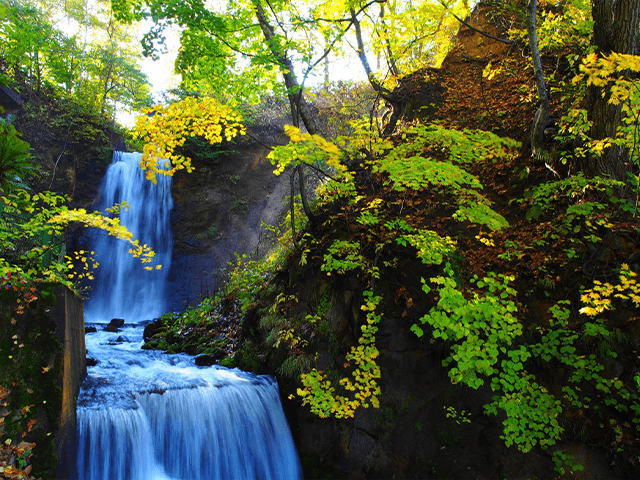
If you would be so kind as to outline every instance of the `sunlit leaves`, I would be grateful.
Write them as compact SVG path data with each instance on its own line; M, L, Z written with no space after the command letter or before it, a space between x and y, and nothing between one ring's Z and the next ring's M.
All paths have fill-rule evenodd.
M640 72L640 56L612 52L607 55L589 54L583 60L580 66L580 74L573 79L574 84L585 82L588 86L599 87L602 96L608 95L608 104L619 106L622 113L622 120L613 138L611 137L589 140L587 146L590 152L595 156L600 156L606 149L615 144L633 151L638 143L637 121L640 115L640 92L631 72ZM632 160L637 163L637 156Z
M152 108L143 110L143 114L136 118L135 134L145 142L144 151L141 160L141 168L146 171L146 178L156 184L156 175L173 175L176 171L184 169L190 173L193 169L190 158L175 153L176 148L183 145L188 136L199 136L203 137L213 144L229 141L238 135L245 134L245 128L240 122L242 117L230 107L221 104L214 99L209 97L198 98L188 97L183 100L166 106L158 105ZM165 168L160 159L167 159L171 162L169 168Z
M319 163L324 163L337 173L342 178L350 180L352 177L348 170L340 161L341 153L337 146L318 135L312 135L308 133L303 133L297 128L290 125L285 125L285 133L291 138L288 145L275 147L269 154L267 158L278 167L274 171L274 175L280 175L288 165L304 163L312 165Z
M629 70L637 72L640 71L640 56L631 55L612 52L608 55L600 56L596 53L592 53L586 56L580 66L581 74L574 78L574 84L585 79L588 85L603 86L610 82L616 82L615 74ZM616 97L612 103L620 103L620 97ZM618 95L622 95L622 90L621 88Z
M400 191L407 189L436 188L445 193L452 193L460 208L452 216L458 220L487 226L492 230L498 230L508 225L507 221L490 207L490 201L478 192L483 187L478 179L459 165L472 162L489 162L511 155L510 150L518 146L519 143L507 138L502 138L488 132L446 129L436 125L425 125L419 124L408 129L403 136L403 142L389 152L373 165L373 171L387 172L394 188ZM442 156L444 160L435 160L434 155Z
M381 316L375 312L382 297L374 295L371 291L364 291L363 295L365 300L360 309L367 313L366 323L361 328L362 332L357 346L353 346L346 356L345 368L352 367L351 377L343 377L338 382L346 394L337 394L335 388L325 374L315 369L308 373L303 374L301 378L304 388L300 388L296 391L302 399L303 405L310 404L311 411L322 418L333 416L337 418L349 418L353 416L357 408L379 407L379 396L381 392L376 380L380 378L380 368L376 362L379 352L375 345L375 336Z
M125 227L121 225L117 217L112 218L106 217L97 212L90 213L82 209L69 209L66 205L66 199L49 192L44 192L33 196L24 190L18 190L0 198L2 215L0 221L0 284L7 286L15 286L24 281L28 284L46 282L61 284L75 290L78 281L84 278L91 278L93 269L98 267L92 252L81 250L64 254L62 234L69 223L79 223L89 227L96 228L130 245L130 254L140 259L142 264L151 264L155 254L149 246L140 244Z
M452 277L437 277L430 280L438 286L438 303L429 313L420 319L423 324L428 322L434 329L433 336L451 342L452 355L443 361L443 365L454 364L450 369L449 375L453 383L462 382L474 388L481 386L485 382L480 376L491 376L495 371L495 366L500 352L522 334L522 325L514 315L517 310L512 298L516 291L507 284L513 279L502 275L497 278L492 275L476 282L479 288L489 290L485 295L474 293L472 299L465 298ZM420 336L422 329L416 324L412 330ZM424 289L428 292L432 289L425 284Z
M456 242L449 237L442 237L433 231L423 230L416 233L399 236L396 240L398 243L403 245L407 243L415 247L417 251L417 255L424 264L431 265L440 265L444 260L455 252Z
M607 282L601 282L595 279L593 288L584 291L581 296L581 300L585 306L580 309L580 313L588 316L593 317L605 311L606 310L613 310L612 299L626 300L630 300L636 307L640 307L640 285L636 282L637 273L631 271L627 264L623 264L619 276L620 283L613 285Z
M327 252L324 256L324 261L321 268L322 271L326 271L329 276L331 272L335 272L339 274L343 274L348 271L363 267L364 259L360 252L360 244L357 242L351 242L344 240L336 240L328 247Z

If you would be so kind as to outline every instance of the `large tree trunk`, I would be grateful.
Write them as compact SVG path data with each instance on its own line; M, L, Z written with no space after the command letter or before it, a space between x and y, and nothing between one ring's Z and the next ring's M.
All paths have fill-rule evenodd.
M640 0L592 0L592 17L594 21L592 44L596 47L599 54L604 55L614 52L637 55L639 50L638 45L640 22ZM587 106L588 118L592 123L590 135L593 139L598 140L615 137L617 129L621 124L622 116L621 107L609 104L609 92L605 91L603 96L602 88L590 86L587 93ZM585 161L583 169L588 176L598 175L609 176L618 180L626 180L629 169L628 163L628 152L621 146L612 146L605 150L601 156L589 155Z

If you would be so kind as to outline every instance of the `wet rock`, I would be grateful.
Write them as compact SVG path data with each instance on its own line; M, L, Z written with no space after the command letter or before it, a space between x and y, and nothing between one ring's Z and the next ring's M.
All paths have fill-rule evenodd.
M158 333L163 329L164 323L161 319L157 319L147 324L144 329L143 336L144 340L146 341Z
M130 340L125 336L118 336L117 340L116 338L116 343L130 342Z
M85 334L88 333L93 333L97 332L97 328L94 326L88 326L90 327L85 327Z
M110 322L104 329L104 331L113 332L118 332L120 327L123 327L125 323L125 319L119 319L113 318Z
M195 362L197 366L209 366L213 365L218 364L221 359L225 357L225 353L222 350L214 352L213 354L203 354L196 357Z
M89 357L87 357L86 362L87 367L90 367L95 366L99 363L96 359Z

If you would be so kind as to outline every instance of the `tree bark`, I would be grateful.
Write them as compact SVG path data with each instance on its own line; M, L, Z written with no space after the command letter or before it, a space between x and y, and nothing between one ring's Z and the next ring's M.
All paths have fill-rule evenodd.
M640 0L592 0L592 16L594 23L592 42L600 55L606 55L612 52L637 55L639 51L638 43L640 23ZM592 139L597 140L616 137L616 132L622 121L621 107L608 104L610 92L599 87L589 86L587 93L587 107L588 119L592 124L590 135ZM600 156L588 155L582 168L588 176L602 175L623 181L627 180L628 164L628 152L622 147L614 145L606 149Z
M528 14L527 27L534 74L534 78L536 86L539 106L534 118L531 134L531 142L532 156L536 157L541 154L544 149L544 130L549 120L550 104L546 88L539 50L536 28L536 14L537 0L529 0L528 7Z

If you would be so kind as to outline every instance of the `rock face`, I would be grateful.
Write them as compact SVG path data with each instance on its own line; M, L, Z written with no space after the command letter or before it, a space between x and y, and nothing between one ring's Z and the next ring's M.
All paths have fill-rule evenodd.
M217 290L219 282L228 263L236 261L236 254L250 256L264 254L271 245L263 224L277 224L286 207L284 200L289 188L287 175L274 176L274 167L266 157L270 150L268 146L285 143L289 140L281 134L276 134L272 129L256 128L250 129L248 135L232 145L220 147L206 158L193 156L195 170L191 175L180 171L174 178L172 193L175 202L172 214L172 227L174 235L174 246L168 283L169 306L172 311L183 311L187 306L197 304L205 297L213 295Z

